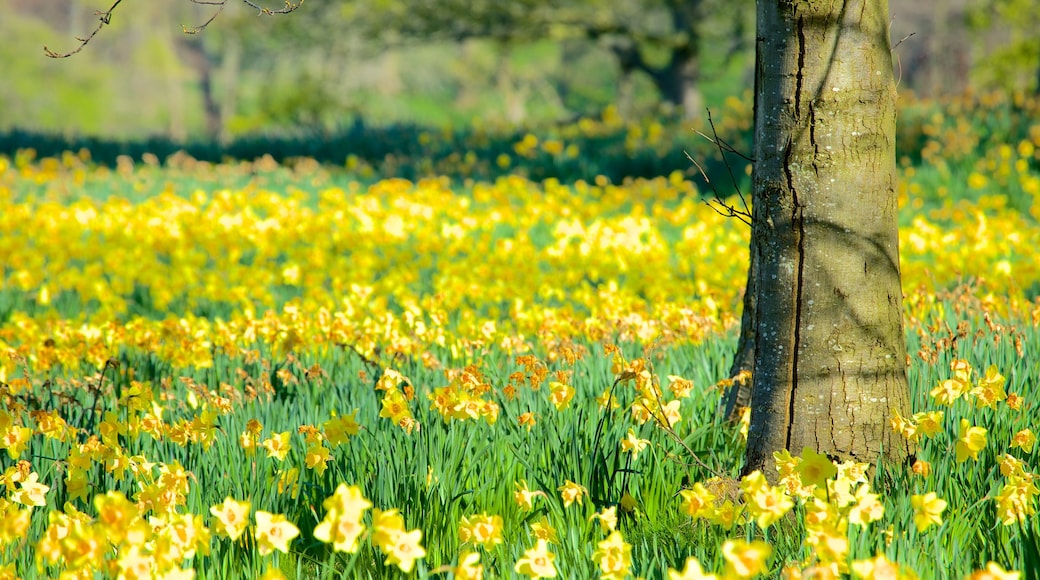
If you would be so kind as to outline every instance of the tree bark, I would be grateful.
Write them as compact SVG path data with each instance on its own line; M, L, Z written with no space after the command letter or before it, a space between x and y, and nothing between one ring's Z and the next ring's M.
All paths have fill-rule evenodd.
M882 453L889 461L905 462L914 449L888 426L892 411L908 415L909 402L898 249L895 149L895 87L889 36L887 0L757 0L755 172L753 179L753 245L759 252L751 422L745 472L760 469L768 478L776 478L774 452L787 448L797 456L805 446L834 458L873 463Z

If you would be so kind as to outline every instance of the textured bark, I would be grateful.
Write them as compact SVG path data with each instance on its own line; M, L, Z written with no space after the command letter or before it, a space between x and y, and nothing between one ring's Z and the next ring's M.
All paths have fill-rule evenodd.
M785 448L798 455L805 446L835 458L874 462L882 452L890 461L904 462L914 450L888 427L892 411L908 414L909 401L898 254L897 199L895 184L895 87L889 37L887 0L758 0L757 5L757 95L753 235L759 258L751 421L745 470L761 469L768 478L776 477L774 452Z

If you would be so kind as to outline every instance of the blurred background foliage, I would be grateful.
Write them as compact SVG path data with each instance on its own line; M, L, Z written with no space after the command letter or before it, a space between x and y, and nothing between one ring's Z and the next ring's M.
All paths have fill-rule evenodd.
M706 129L704 109L711 108L737 148L749 140L754 28L752 0L401 0L310 1L288 16L260 17L245 4L232 0L211 26L194 36L181 31L208 20L214 8L189 2L123 2L108 25L83 52L63 61L45 57L43 45L59 51L72 49L96 25L95 11L109 8L98 0L11 0L0 25L5 78L0 87L0 149L8 153L25 146L43 150L88 144L96 158L150 148L160 154L187 145L194 156L310 156L342 164L351 155L367 163L393 164L393 158L423 155L431 168L453 151L427 152L418 144L427 131L439 132L445 147L474 152L490 171L507 169L525 152L514 149L526 133L582 139L577 157L548 150L549 163L531 177L559 176L569 171L632 175L689 168L680 146L695 141L690 128ZM1034 93L1040 90L1040 4L1032 0L924 0L891 3L901 95L909 102L970 92ZM654 121L664 128L659 147L640 152L624 146L634 125L653 132ZM615 150L631 168L584 166Z

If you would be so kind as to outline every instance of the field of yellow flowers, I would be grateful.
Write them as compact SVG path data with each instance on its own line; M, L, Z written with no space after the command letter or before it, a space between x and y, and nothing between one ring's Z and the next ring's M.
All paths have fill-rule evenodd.
M86 152L36 160L29 151L0 161L0 578L171 578L510 577L619 578L997 578L1036 578L1040 557L1034 471L1040 309L1039 128L1035 137L980 154L968 173L942 166L941 153L903 170L901 243L913 412L891 426L920 445L913 469L835 463L810 451L782 457L777 487L758 472L740 480L744 425L723 423L717 410L733 344L746 268L747 226L717 214L682 174L612 183L602 177L568 184L506 176L492 182L384 179L363 185L317 163L203 163L184 158L97 167Z

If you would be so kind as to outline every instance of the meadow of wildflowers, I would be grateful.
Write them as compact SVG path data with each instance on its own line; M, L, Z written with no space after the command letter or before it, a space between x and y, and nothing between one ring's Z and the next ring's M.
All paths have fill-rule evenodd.
M921 132L949 142L926 146L903 170L901 242L913 415L896 419L891 427L919 444L913 466L838 464L810 450L782 454L775 487L759 472L740 479L745 424L725 424L717 411L737 323L746 266L747 227L715 213L681 172L653 179L532 182L518 176L462 183L444 178L359 182L315 163L203 163L181 158L165 166L126 160L113 169L93 165L87 151L54 158L0 157L0 401L0 577L127 578L501 577L788 578L1031 578L1040 567L1034 464L1040 311L1039 124L1025 139L971 155L942 157L960 122L939 117ZM539 143L518 141L517 154Z

